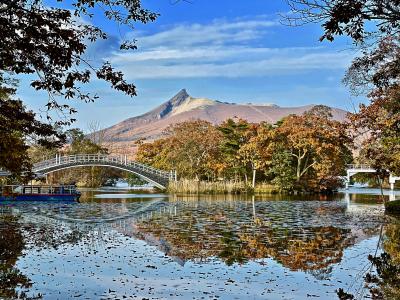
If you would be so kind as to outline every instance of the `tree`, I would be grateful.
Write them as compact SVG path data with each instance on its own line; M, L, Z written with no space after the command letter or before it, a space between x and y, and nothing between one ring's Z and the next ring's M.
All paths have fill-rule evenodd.
M354 59L344 78L344 82L356 94L367 94L370 100L370 105L361 105L359 112L350 116L352 128L357 133L354 137L363 140L360 160L368 161L377 169L380 177L387 175L387 170L396 173L400 173L398 151L400 147L399 97L400 83L400 0L394 0L350 0L337 0L333 1L319 0L288 0L295 16L290 16L286 19L293 22L298 21L303 24L309 22L315 22L322 23L324 34L321 38L333 41L335 36L346 35L352 38L355 44L361 47L362 55Z
M291 191L295 188L296 176L295 170L292 166L293 157L290 152L286 149L282 148L283 149L276 148L271 158L271 163L269 167L266 171L267 175L272 176L271 182L279 187L283 190L287 191Z
M179 175L184 177L197 179L215 177L218 171L218 161L220 148L221 134L212 124L206 121L198 120L188 121L172 125L165 131L166 138L150 143L145 143L139 146L137 155L137 159L145 164L149 164L155 167L165 169L176 169Z
M384 92L378 90L371 94L372 100L370 105L361 105L359 113L349 116L353 130L358 135L362 135L363 139L361 145L361 150L359 154L359 161L370 164L373 168L377 170L377 175L381 188L384 177L388 177L389 173L396 174L400 174L400 94L400 86L395 86Z
M232 172L236 175L238 173L245 176L245 180L247 183L247 172L246 167L247 161L240 160L239 154L238 153L241 147L245 145L250 137L249 132L250 124L246 120L240 119L236 120L228 119L216 128L222 133L223 137L222 143L220 147L223 158L226 164L225 169L228 171L226 175L230 176Z
M355 93L360 93L364 90L370 90L368 96L371 101L369 105L361 104L359 112L350 116L351 124L354 131L359 136L363 136L362 150L360 160L366 161L378 170L380 177L388 175L387 171L400 175L400 158L398 154L400 147L400 54L400 47L399 36L396 37L387 37L380 42L378 46L363 56L354 60L345 77L345 81Z
M255 187L256 175L257 170L261 168L262 164L261 159L259 148L257 147L256 140L254 139L250 139L250 141L242 146L240 148L238 152L238 156L241 161L245 164L249 164L252 172L252 185L253 189Z
M171 163L168 159L168 154L170 150L169 144L170 140L169 138L163 138L150 142L141 142L139 145L138 150L136 154L136 160L144 164L152 166L159 169L163 169L168 170L173 168Z
M364 50L362 56L355 58L347 72L344 81L351 89L354 94L365 94L366 90L373 98L373 94L378 90L382 92L400 84L400 35L388 36L383 38L374 46L368 50Z
M66 131L67 140L69 144L65 152L70 155L77 154L107 154L108 150L101 145L94 142L88 137L86 137L84 133L78 128L74 128Z
M106 19L119 25L132 27L135 22L147 23L156 20L157 14L143 8L140 0L72 0L69 7L60 7L50 6L42 0L11 0L0 3L0 72L11 72L15 74L36 74L37 78L30 84L37 90L44 90L48 92L49 96L47 107L65 110L71 113L76 111L68 105L60 103L56 97L60 96L69 99L76 98L85 101L92 101L98 97L83 90L83 86L88 83L93 75L100 79L110 83L113 88L132 96L136 96L136 89L133 84L126 82L122 73L115 70L107 60L98 66L86 59L84 55L90 43L94 43L99 39L108 39L108 34L99 27L86 22L83 18L93 19L102 10ZM124 40L120 45L120 49L136 49L134 42Z
M35 143L45 148L58 147L64 142L64 135L56 130L53 126L41 122L35 119L35 114L31 111L27 110L21 101L14 98L15 88L9 85L9 80L5 79L0 76L0 163L0 167L9 171L15 176L19 176L23 174L28 175L31 168L31 164L28 153L29 145Z
M352 38L358 44L363 43L370 37L380 38L400 33L400 0L286 0L291 9L291 14L284 16L284 21L291 25L301 25L309 23L322 23L324 33L321 37L321 40L326 39L330 41L334 40L336 36L346 35Z
M345 126L340 122L333 120L329 108L324 106L315 106L314 108L300 116L294 115L285 118L276 129L275 134L275 148L273 152L282 151L287 151L292 158L291 166L294 168L295 180L294 186L298 189L322 190L332 190L340 185L335 178L342 175L348 162L351 158L351 152L349 148L351 144L351 140L347 134ZM283 164L274 162L273 165L281 165ZM286 160L286 156L277 158ZM288 164L287 160L284 164Z
M271 157L270 148L272 127L266 123L262 123L260 124L249 124L247 130L243 134L245 143L241 145L237 153L239 159L245 166L249 165L252 172L252 187L255 187L256 176L256 172L264 167L268 167Z
M107 39L108 35L102 28L86 21L98 16L100 10L108 21L131 28L135 22L147 23L155 20L158 15L144 8L140 0L73 0L68 2L68 8L62 0L54 1L52 5L42 0L12 0L1 2L0 7L0 105L0 167L7 169L16 174L30 170L30 165L27 152L28 137L35 135L39 144L49 146L60 146L61 136L51 126L36 120L34 114L26 109L21 101L11 99L16 87L8 88L4 79L6 75L15 76L30 74L36 77L30 85L37 90L42 90L48 93L47 109L61 110L67 116L56 121L57 124L69 124L75 120L67 114L73 114L76 110L63 100L79 99L87 102L95 100L98 96L84 90L84 87L94 76L111 84L112 88L132 96L136 95L135 85L126 81L122 72L116 71L108 61L96 62L88 60L85 55L89 45L100 39ZM121 50L136 49L133 41L123 40L120 46ZM46 118L51 119L49 113Z

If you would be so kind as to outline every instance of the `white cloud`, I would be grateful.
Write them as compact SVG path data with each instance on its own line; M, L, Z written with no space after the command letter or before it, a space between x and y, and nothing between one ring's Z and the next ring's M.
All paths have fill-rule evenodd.
M123 71L129 79L185 78L214 77L254 77L296 73L322 69L326 70L343 69L348 65L353 56L350 52L327 51L324 47L300 47L272 48L264 46L269 37L268 33L274 28L280 26L278 23L258 17L252 20L223 21L219 20L204 25L200 24L181 24L150 35L143 35L138 37L140 47L138 52L128 53L115 53L109 58L113 64Z
M157 47L161 45L165 46L180 47L206 45L218 45L228 43L234 43L248 41L258 38L264 33L266 29L278 25L278 23L274 21L256 18L255 20L239 20L232 22L216 20L209 24L181 24L151 35L138 37L140 48L148 48Z

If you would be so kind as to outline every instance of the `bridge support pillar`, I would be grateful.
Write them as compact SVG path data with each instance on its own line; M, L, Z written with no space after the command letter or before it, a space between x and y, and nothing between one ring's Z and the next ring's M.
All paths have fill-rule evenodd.
M345 189L349 189L349 185L350 183L351 177L353 174L348 170L347 169L347 173L345 185Z
M348 209L350 206L350 201L351 203L350 199L350 195L349 192L346 192L345 195L345 199L347 206Z
M395 201L396 200L396 196L394 191L392 190L389 194L389 201Z
M399 180L400 180L400 177L392 176L394 175L390 174L389 179L390 186L391 190L394 190L395 186L395 182Z

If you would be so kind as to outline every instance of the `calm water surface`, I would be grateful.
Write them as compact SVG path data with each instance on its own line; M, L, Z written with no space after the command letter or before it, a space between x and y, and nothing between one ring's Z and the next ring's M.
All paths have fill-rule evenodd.
M397 221L384 215L383 205L377 202L376 190L359 191L327 197L314 196L310 197L266 196L252 198L225 196L216 197L206 196L194 197L157 194L141 195L102 189L84 192L81 203L59 204L38 203L0 204L0 300L20 296L27 298L40 296L44 299L338 299L334 290L341 288L356 293L363 293L363 276L370 266L366 256L380 252L389 240L385 236L386 230L400 230Z

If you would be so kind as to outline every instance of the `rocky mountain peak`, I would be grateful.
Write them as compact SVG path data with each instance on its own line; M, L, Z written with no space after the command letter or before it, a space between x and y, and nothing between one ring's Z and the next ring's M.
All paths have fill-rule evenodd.
M176 108L180 106L181 104L185 102L185 100L189 98L191 96L187 93L186 89L182 89L174 96L169 100L162 105L161 106L158 110L159 110L157 118L160 119L164 117L170 113Z
M187 92L186 89L182 89L173 97L168 101L174 106L178 106L184 102L190 96Z

